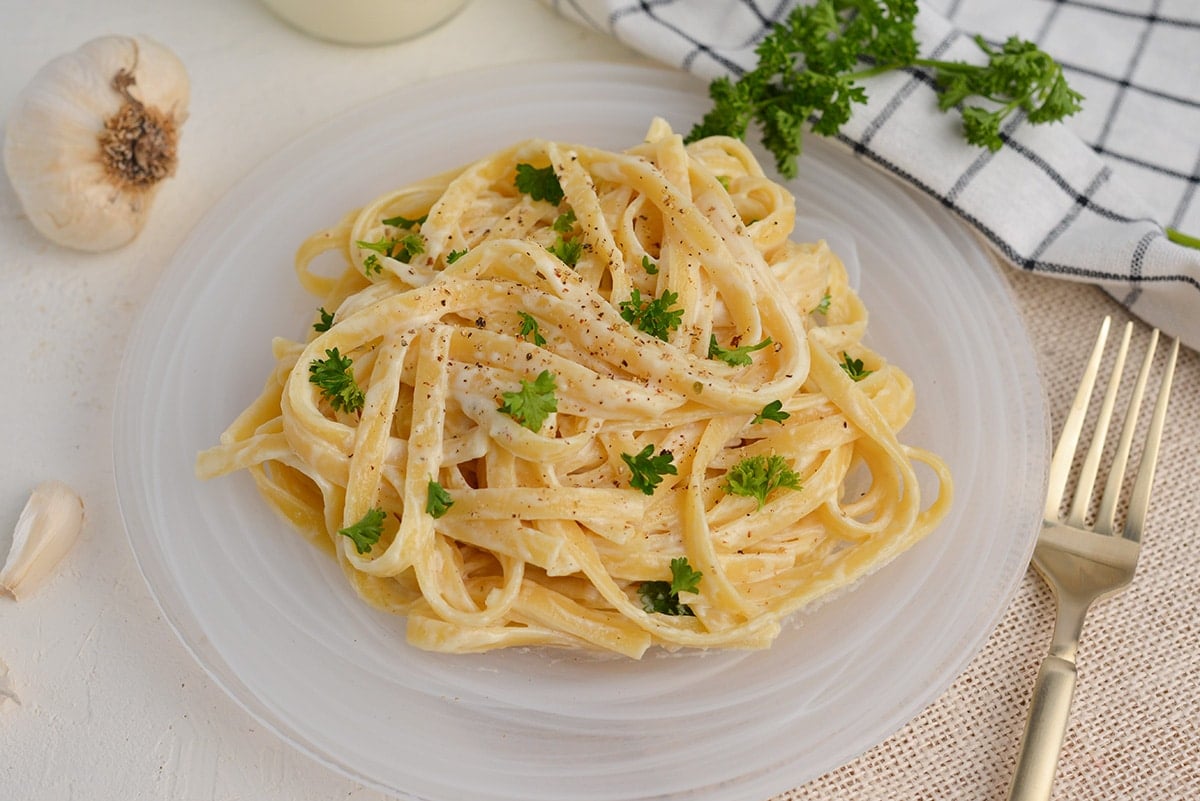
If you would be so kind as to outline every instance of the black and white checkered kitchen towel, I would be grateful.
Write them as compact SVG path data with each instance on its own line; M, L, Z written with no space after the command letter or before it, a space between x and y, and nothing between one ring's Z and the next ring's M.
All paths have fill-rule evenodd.
M891 72L864 82L870 101L857 109L839 137L863 157L892 172L956 212L1017 268L1100 285L1139 316L1200 350L1200 251L1168 241L1166 227L1200 236L1200 0L923 0L916 22L921 56L979 62L982 55L971 37L977 32L996 45L1013 34L1037 43L1061 63L1071 86L1084 94L1083 110L1063 124L1032 126L1010 117L1002 133L1006 146L994 153L964 143L957 115L939 113L930 75L920 70ZM774 22L784 19L797 0L544 0L564 16L611 35L639 51L705 78L742 73L756 63L755 46Z

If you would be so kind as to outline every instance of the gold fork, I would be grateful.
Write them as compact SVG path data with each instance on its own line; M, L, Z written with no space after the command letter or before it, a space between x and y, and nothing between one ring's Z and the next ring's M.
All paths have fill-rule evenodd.
M1169 353L1128 506L1123 531L1115 528L1116 512L1144 392L1160 333L1154 330L1130 399L1122 431L1093 526L1087 527L1086 518L1129 345L1132 323L1126 325L1089 449L1083 462L1067 518L1060 517L1060 509L1112 320L1105 318L1051 462L1043 526L1034 552L1033 563L1057 599L1057 615L1050 647L1036 678L1030 710L1009 794L1009 801L1043 801L1049 798L1065 733L1076 680L1075 659L1086 614L1093 601L1116 593L1130 582L1135 571L1179 343L1176 338Z

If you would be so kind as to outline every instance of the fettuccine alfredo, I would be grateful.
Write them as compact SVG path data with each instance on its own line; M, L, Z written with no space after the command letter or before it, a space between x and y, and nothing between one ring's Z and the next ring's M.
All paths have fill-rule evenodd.
M622 153L540 140L525 141L460 169L385 194L304 242L296 258L297 277L321 303L306 341L275 340L276 365L262 393L197 460L197 474L207 478L245 469L271 507L333 554L358 594L375 607L406 616L409 642L436 651L477 652L512 646L580 647L639 657L650 647L759 648L770 645L786 616L866 575L917 542L943 518L950 503L951 479L941 459L897 439L915 406L910 378L863 343L868 314L827 245L793 243L794 198L766 176L742 142L716 137L685 145L663 120L654 121L644 142ZM915 464L927 464L935 497L922 497ZM337 256L339 275L316 267Z

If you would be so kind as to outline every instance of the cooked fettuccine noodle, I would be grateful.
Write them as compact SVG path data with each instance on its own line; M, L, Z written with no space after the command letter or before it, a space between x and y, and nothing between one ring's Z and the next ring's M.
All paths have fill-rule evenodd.
M896 438L914 410L910 378L864 344L867 313L828 246L790 242L795 213L792 195L765 175L742 142L714 137L688 145L657 119L643 143L623 153L539 140L523 142L463 168L386 194L303 242L295 262L300 281L334 317L317 322L305 343L275 340L276 366L259 397L196 462L200 477L247 469L270 506L333 553L359 595L376 607L407 616L407 639L423 649L471 653L510 646L586 647L639 657L650 647L757 648L769 646L787 615L859 579L919 541L948 511L951 481L943 461ZM315 370L336 348L361 394L361 408L322 388ZM552 170L563 199L517 189L518 167ZM541 398L544 419L521 417L519 394L547 384ZM923 499L913 463L929 465L937 496ZM345 261L339 278L313 264L329 250ZM363 543L351 533L374 513L377 541ZM639 455L661 468L651 481L634 478ZM658 329L647 321L654 301L674 319ZM692 578L670 585L679 566Z

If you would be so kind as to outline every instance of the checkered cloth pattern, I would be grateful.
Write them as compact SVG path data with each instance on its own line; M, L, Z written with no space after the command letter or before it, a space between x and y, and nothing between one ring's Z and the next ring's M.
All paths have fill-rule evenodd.
M1035 273L1098 284L1138 316L1200 350L1200 251L1168 240L1168 227L1200 238L1200 0L923 0L916 22L923 57L980 62L982 54L972 38L976 32L997 46L1012 34L1036 42L1062 64L1070 85L1085 95L1083 110L1063 124L1034 126L1015 114L1001 130L1005 146L994 153L964 143L957 115L938 112L932 76L920 68L892 72L863 81L869 97L838 136L861 156L939 201L966 222L1012 266ZM774 22L786 17L796 0L544 0L564 16L612 36L643 53L709 80L720 75L739 75L756 64L755 47Z

